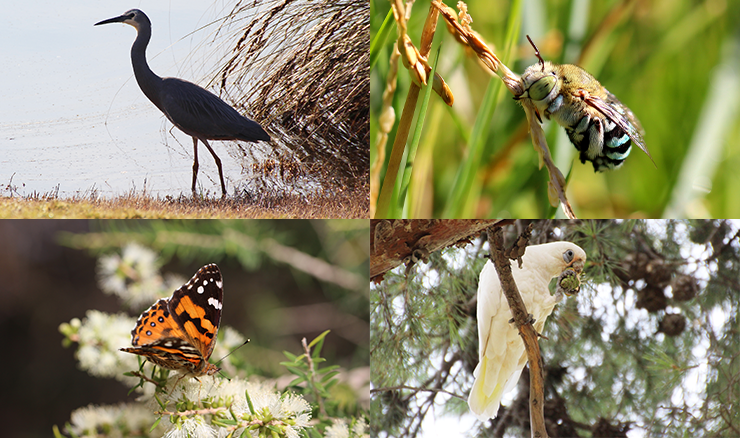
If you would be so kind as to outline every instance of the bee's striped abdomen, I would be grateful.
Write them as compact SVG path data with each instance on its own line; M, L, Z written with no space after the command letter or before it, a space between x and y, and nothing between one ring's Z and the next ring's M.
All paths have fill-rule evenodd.
M593 118L586 113L574 126L565 128L569 139L580 153L579 159L583 163L591 161L596 172L615 169L621 166L631 151L632 141L628 135L618 126L608 119Z

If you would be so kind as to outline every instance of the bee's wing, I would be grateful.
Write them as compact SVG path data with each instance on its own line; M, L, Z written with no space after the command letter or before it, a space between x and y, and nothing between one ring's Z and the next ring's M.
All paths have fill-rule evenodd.
M643 140L644 131L639 121L629 108L622 104L614 95L607 91L607 102L597 97L591 95L586 98L585 102L603 114L618 126L624 130L627 134L640 149L644 151L651 160L655 164Z

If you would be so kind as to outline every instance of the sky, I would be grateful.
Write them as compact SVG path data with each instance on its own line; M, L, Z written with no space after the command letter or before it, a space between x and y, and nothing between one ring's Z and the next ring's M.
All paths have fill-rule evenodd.
M147 50L150 68L160 76L176 76L199 84L210 67L197 60L213 60L209 37L216 27L209 23L233 9L233 2L200 2L193 0L173 2L135 1L128 3L105 1L56 2L41 0L30 2L9 2L4 5L0 26L0 54L3 64L0 74L0 186L3 195L9 195L8 185L16 187L13 193L21 195L55 193L62 197L95 192L107 197L144 189L154 196L189 194L192 175L192 139L169 124L164 116L141 92L133 76L130 58L130 47L136 37L135 28L123 24L110 24L94 27L94 23L117 16L132 8L142 9L152 21L152 39ZM220 194L217 169L210 154L200 144L198 184L205 190ZM213 141L212 145L222 161L228 191L240 177L241 169L236 160L230 158L226 142Z

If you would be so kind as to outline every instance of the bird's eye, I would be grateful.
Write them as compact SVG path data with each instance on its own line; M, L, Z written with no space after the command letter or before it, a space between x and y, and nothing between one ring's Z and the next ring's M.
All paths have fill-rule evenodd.
M568 250L563 253L563 258L566 263L570 263L573 259L574 258L574 254L573 250Z

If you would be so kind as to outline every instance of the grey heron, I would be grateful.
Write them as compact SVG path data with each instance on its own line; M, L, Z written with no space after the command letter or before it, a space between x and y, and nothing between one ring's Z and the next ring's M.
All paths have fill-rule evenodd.
M197 143L199 139L214 157L218 169L222 191L222 198L226 196L226 192L221 163L219 158L206 140L240 140L250 142L269 141L270 137L260 125L242 115L214 94L195 84L181 79L169 77L162 78L153 73L147 64L145 52L151 36L151 22L143 11L136 9L132 9L119 16L101 21L95 24L123 23L133 26L137 31L137 37L131 48L131 57L135 77L141 90L152 103L179 129L192 137L194 146L194 156L192 190L195 197L198 166L198 156Z

